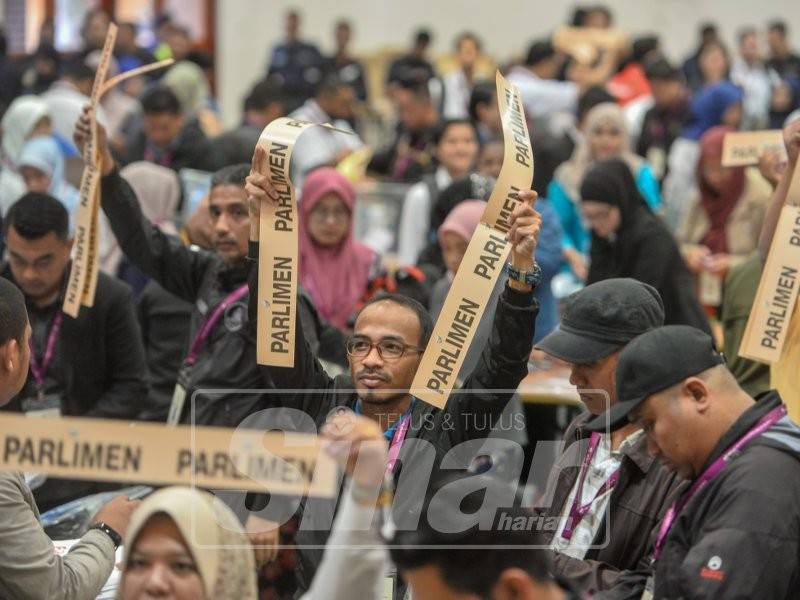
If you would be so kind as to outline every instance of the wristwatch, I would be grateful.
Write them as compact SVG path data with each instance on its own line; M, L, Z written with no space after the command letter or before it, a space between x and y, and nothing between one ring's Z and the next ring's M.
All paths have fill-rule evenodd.
M536 264L535 262L532 270L521 270L506 262L504 269L510 279L526 284L530 285L534 288L541 284L542 276L542 272L537 262Z
M122 538L119 533L106 523L101 521L90 526L87 530L98 530L103 532L108 535L114 545L116 550L122 543Z

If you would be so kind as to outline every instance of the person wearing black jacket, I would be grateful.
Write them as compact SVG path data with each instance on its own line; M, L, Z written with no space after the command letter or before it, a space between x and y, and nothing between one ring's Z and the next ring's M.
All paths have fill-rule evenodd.
M258 369L255 354L255 336L247 326L247 277L251 267L246 260L250 222L243 188L249 165L229 166L215 173L211 183L210 210L213 227L214 252L185 247L179 239L161 232L143 216L137 197L128 183L121 177L109 152L104 129L98 125L100 154L102 158L101 204L120 246L130 261L169 292L193 304L187 349L171 404L173 421L235 428L245 418L270 405L274 399L261 392L274 387L267 373ZM302 296L299 313L313 336L318 323L314 309L307 297ZM89 135L88 106L76 126L75 141L80 149ZM198 334L226 298L228 302L205 337ZM198 390L222 390L201 393L195 394Z
M581 212L591 231L590 266L586 283L590 284L610 278L629 277L653 286L662 298L665 312L665 324L682 324L694 326L710 333L710 327L694 291L693 279L681 255L676 242L665 226L650 210L638 191L631 171L622 160L612 159L597 163L588 171L581 185Z
M465 468L483 446L491 430L486 423L496 423L520 382L526 374L538 308L531 285L511 279L500 297L490 340L476 368L465 380L462 393L454 392L444 408L440 409L414 398L409 389L415 375L433 326L428 312L415 301L396 295L379 297L367 303L356 318L353 336L348 342L350 374L331 378L324 371L305 340L306 326L297 321L294 363L293 368L265 367L277 388L294 391L284 403L311 417L318 429L332 412L349 409L376 420L381 426L387 439L397 444L398 459L387 467L398 482L394 505L394 517L398 527L413 529L419 516L420 504L432 469L439 469L445 456L459 461ZM307 589L321 558L331 524L315 520L332 516L335 506L328 501L310 500L305 504L297 539L299 548L298 571L300 590ZM512 245L511 264L522 271L532 271L541 218L532 207L537 194L527 189L519 194L522 201L510 217L512 225L508 235ZM245 190L250 198L251 223L259 223L259 202L272 201L277 197L266 176L252 172ZM256 327L257 275L250 276L250 327ZM251 257L258 257L258 227L251 228ZM522 449L518 448L520 469Z
M615 429L631 421L646 431L650 453L669 469L690 480L690 486L672 505L659 526L652 556L640 563L640 570L626 573L606 598L640 598L646 587L655 599L747 598L794 599L800 586L800 503L800 429L787 415L787 409L777 391L765 392L755 400L743 391L725 365L724 357L714 350L711 336L689 326L666 326L640 335L622 351L616 373L617 404L585 426L589 430Z
M131 291L126 284L103 273L99 273L94 306L81 308L77 318L72 318L61 311L70 271L70 251L73 243L69 236L67 211L58 200L45 194L27 193L11 207L6 216L4 233L8 246L8 263L2 268L2 276L16 284L24 292L32 329L31 367L25 386L4 409L38 416L59 415L101 418L135 419L144 407L146 393L144 353ZM65 481L49 478L36 492L37 501L44 510L82 495L101 490L102 486L87 482Z

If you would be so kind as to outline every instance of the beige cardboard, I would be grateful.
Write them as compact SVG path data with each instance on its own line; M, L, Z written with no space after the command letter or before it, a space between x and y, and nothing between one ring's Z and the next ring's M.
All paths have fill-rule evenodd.
M757 165L762 155L768 150L776 150L780 153L782 160L786 160L786 153L781 130L764 130L762 131L732 132L725 135L723 143L722 165L726 167Z
M338 490L338 467L321 449L321 440L316 435L296 433L265 433L254 430L235 430L227 428L180 426L169 427L163 424L67 417L48 419L34 419L18 414L5 413L0 416L2 443L0 447L0 470L31 471L64 478L162 485L190 485L213 489L230 489L334 497Z
M478 227L473 235L446 299L411 387L411 394L441 409L445 406L493 289L512 247L504 238L509 230L507 219L519 201L518 196L519 191L530 187L533 176L532 150L519 89L510 84L498 71L496 78L498 105L503 126L505 151L502 168Z
M83 158L85 165L80 184L80 199L75 217L74 253L62 311L73 318L78 316L81 305L92 306L99 265L97 259L98 235L96 212L100 174L99 162L97 154L97 130L95 118L91 122L91 134L85 145ZM108 68L117 33L117 27L112 23L109 27L93 85L90 100L91 108L96 109L101 95L102 85L106 78Z
M781 356L800 288L800 168L795 168L786 203L782 209L771 247L769 251L757 293L739 350L741 356L769 364L775 364Z

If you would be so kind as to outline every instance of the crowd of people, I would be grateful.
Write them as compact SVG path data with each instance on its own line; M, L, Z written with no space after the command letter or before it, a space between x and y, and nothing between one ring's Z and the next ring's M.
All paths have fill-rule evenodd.
M700 26L698 44L681 65L669 60L657 35L622 36L608 7L577 7L568 26L617 41L572 48L556 35L534 40L498 67L521 94L536 167L508 220L509 264L489 297L448 403L439 409L414 396L410 387L501 170L505 149L488 33L463 32L454 42L448 71L430 53L431 31L416 32L409 50L382 65L378 78L351 48L355 26L346 19L334 24L335 53L328 57L303 37L300 12L285 15L285 37L270 50L263 75L243 100L240 124L226 130L214 98L213 58L195 48L188 30L167 14L157 17L153 47L140 47L134 23L120 23L109 77L166 57L175 61L168 69L129 79L92 108L88 101L111 18L100 8L86 13L82 50L65 55L54 47L52 22L43 22L39 47L31 56L9 57L0 36L0 208L3 261L0 283L0 408L40 418L82 417L230 428L318 431L345 481L332 501L262 492L226 496L178 486L159 488L141 502L119 493L121 484L0 472L0 596L11 598L95 598L115 568L122 545L120 598L523 598L795 598L800 586L800 414L800 309L796 309L782 359L771 366L738 355L782 208L800 199L789 197L800 151L800 61L783 20L741 28L730 51L713 22ZM260 210L279 199L257 143L263 127L282 115L336 128L310 128L294 147L290 175L298 193L298 289L294 367L264 366L256 358L257 315ZM83 154L95 121L100 173L99 274L94 302L73 318L62 311L72 261ZM70 552L59 557L40 522L43 513L100 492L118 494L99 510ZM562 428L555 406L524 406L515 390L536 369L564 370L584 409ZM730 132L781 129L784 148L768 150L754 166L724 166L723 143ZM367 193L389 184L400 190L393 223L378 234L356 220ZM563 440L543 486L531 485L537 443ZM198 199L187 181L199 172L206 184Z

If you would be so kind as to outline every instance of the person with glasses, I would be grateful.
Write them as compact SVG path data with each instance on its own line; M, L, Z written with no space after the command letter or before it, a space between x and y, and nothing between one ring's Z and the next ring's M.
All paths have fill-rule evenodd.
M309 415L319 429L332 412L351 410L377 422L391 446L386 471L398 482L393 514L398 527L415 528L431 472L440 467L445 456L466 466L487 442L486 438L527 371L538 307L532 293L538 271L533 261L542 220L532 207L537 195L529 189L519 193L520 200L510 217L511 266L521 280L510 278L499 300L496 312L484 315L493 321L493 332L474 371L465 380L461 389L454 392L443 410L415 398L410 388L434 325L426 309L414 300L398 295L383 295L370 300L358 313L348 345L349 374L332 378L327 375L305 341L303 322L297 320L294 364L293 368L265 367L278 389L288 390L283 404L300 410ZM298 537L298 579L301 592L307 590L321 558L335 508L330 501L316 500L305 503ZM245 188L250 200L251 223L258 224L260 202L274 202L278 197L267 176L251 172ZM250 327L256 327L257 275L250 276ZM258 257L258 227L252 227L250 257ZM254 160L264 156L258 148ZM522 467L521 447L518 469Z
M309 292L321 317L339 328L348 329L357 304L367 289L368 284L380 267L380 257L371 249L355 239L353 233L353 212L355 201L355 190L349 181L334 168L322 167L311 172L306 179L299 205L299 272L301 285Z

